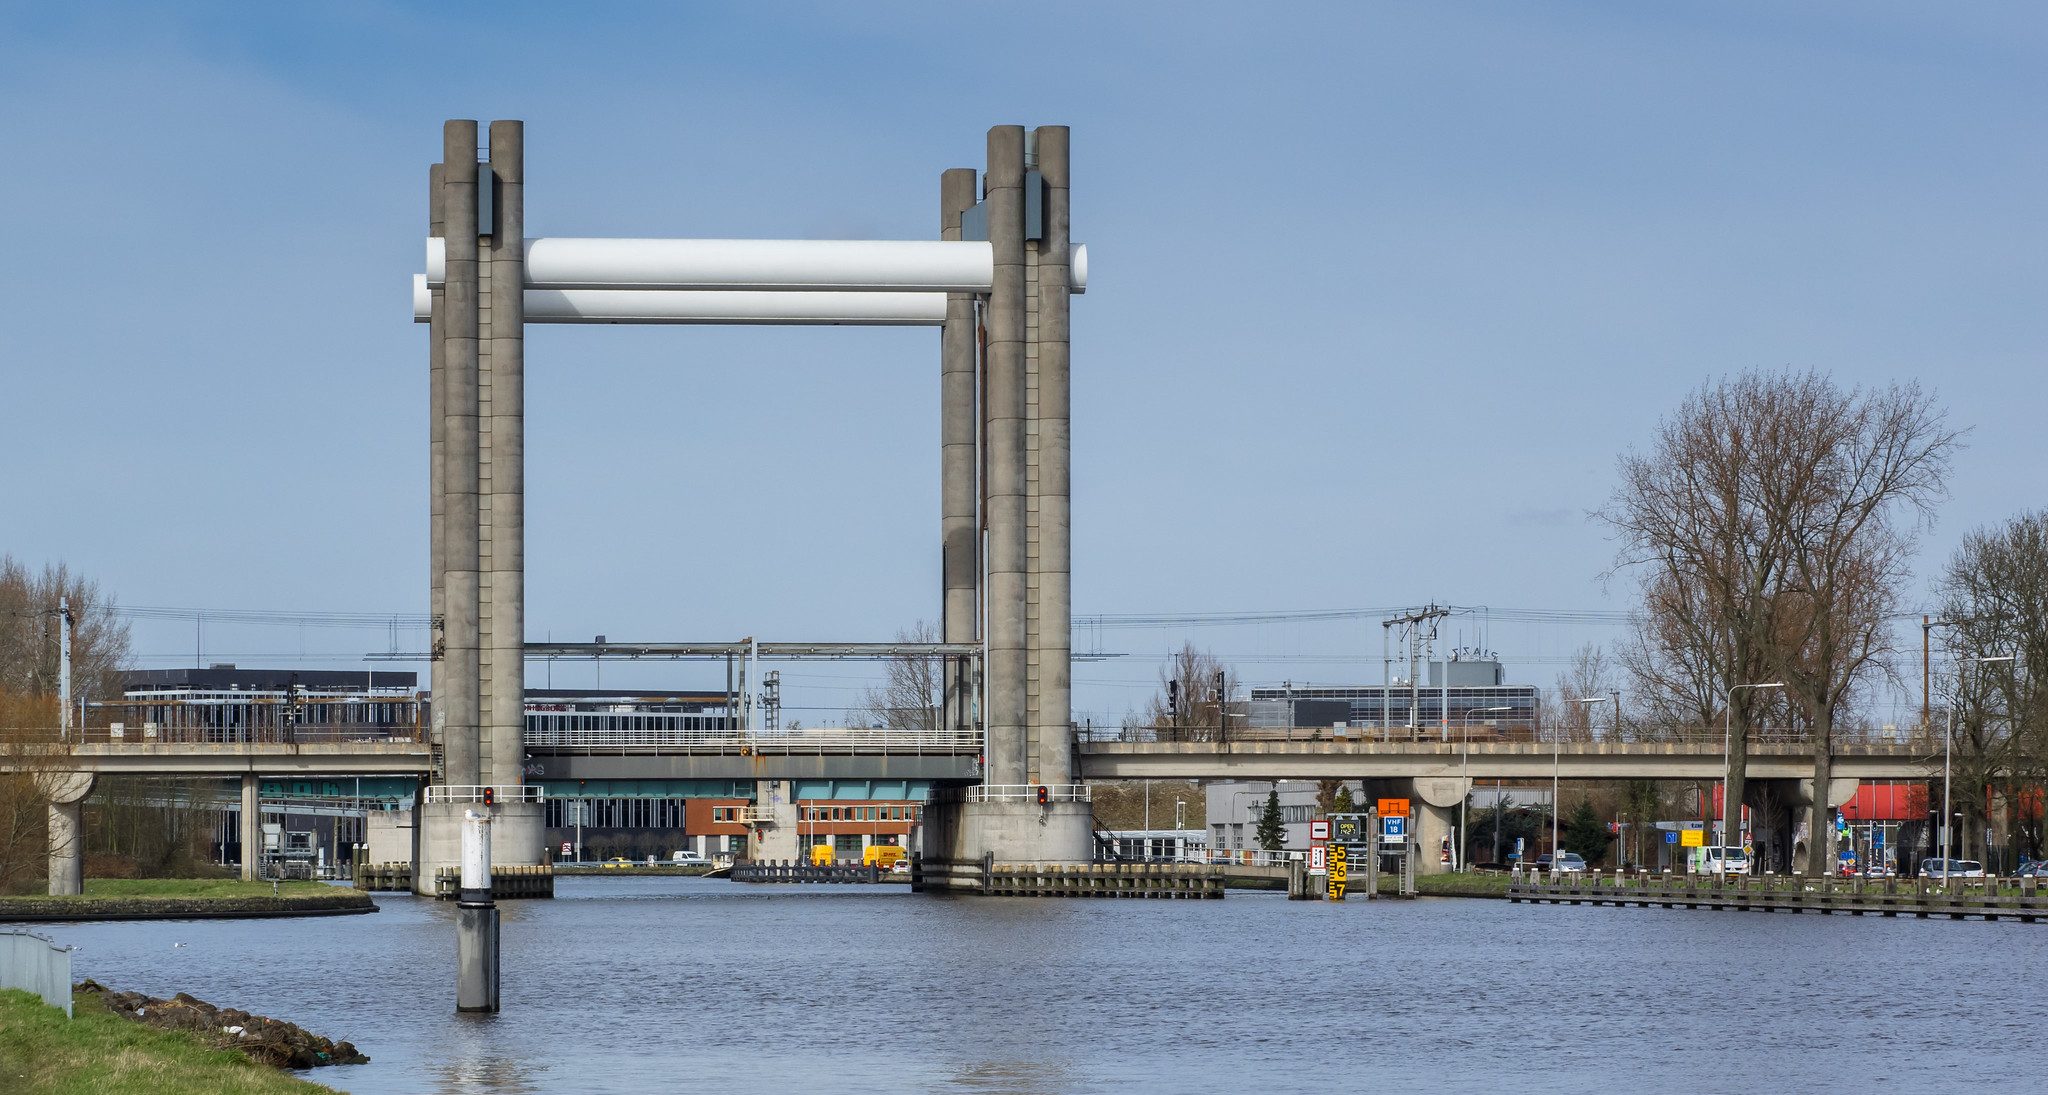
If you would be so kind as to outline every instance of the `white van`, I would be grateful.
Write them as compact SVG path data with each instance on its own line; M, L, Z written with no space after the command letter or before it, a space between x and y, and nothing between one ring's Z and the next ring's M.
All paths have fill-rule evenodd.
M1741 847L1708 846L1703 848L1704 856L1702 872L1709 874L1748 874L1750 869L1749 857Z

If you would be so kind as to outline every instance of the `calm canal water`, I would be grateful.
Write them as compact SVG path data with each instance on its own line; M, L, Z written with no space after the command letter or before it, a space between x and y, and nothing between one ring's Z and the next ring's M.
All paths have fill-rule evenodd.
M2040 1017L2048 1004L2048 926L1552 906L1454 899L1327 905L1238 892L1221 902L937 899L897 887L768 887L672 878L563 878L555 900L505 905L503 1014L466 1018L453 1014L453 904L385 896L376 915L304 920L47 925L37 929L77 948L77 975L161 996L183 991L357 1042L372 1064L319 1070L312 1078L354 1092L956 1091L1027 1092L1352 1090L1565 1092L2036 1091L2043 1085Z

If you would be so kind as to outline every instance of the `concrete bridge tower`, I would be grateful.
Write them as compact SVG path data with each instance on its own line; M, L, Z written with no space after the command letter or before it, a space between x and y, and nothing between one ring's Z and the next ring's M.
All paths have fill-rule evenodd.
M985 642L985 784L927 809L925 852L930 859L977 862L986 854L1002 862L1079 862L1092 858L1093 823L1090 805L1074 777L1071 742L1070 141L1067 126L994 126L987 135L987 166L977 203L971 169L948 170L941 178L942 238L988 240L995 270L989 294L979 303L965 293L950 296L942 336L942 532L945 542L943 638ZM983 346L981 520L973 521L976 346ZM985 616L974 597L977 571L985 575Z

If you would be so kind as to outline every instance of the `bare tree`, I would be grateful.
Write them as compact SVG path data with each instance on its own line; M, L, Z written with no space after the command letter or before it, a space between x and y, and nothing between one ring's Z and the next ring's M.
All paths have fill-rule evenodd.
M1916 384L1847 391L1820 374L1751 375L1704 386L1662 423L1649 453L1630 452L1620 460L1621 483L1600 517L1621 536L1620 564L1641 572L1645 619L1630 661L1666 690L1659 702L1681 707L1705 698L1698 686L1711 685L1734 720L1728 793L1731 817L1743 800L1749 730L1773 700L1737 686L1778 680L1812 733L1814 784L1809 869L1825 871L1832 855L1826 803L1836 726L1857 685L1882 668L1888 614L1920 529L1930 520L1960 435Z
M1575 652L1567 669L1557 679L1555 690L1556 709L1545 722L1549 732L1559 740L1580 742L1593 741L1606 732L1595 728L1614 726L1612 712L1596 712L1597 700L1613 701L1617 689L1614 684L1614 665L1597 646L1586 644Z
M1957 547L1939 583L1943 622L1959 664L1940 686L1956 724L1952 797L1967 819L1963 832L1978 832L1994 813L1984 791L1995 786L2007 806L2007 827L2025 855L2039 857L2044 847L2039 800L2035 791L2048 776L2048 685L2040 674L2048 653L2048 510L2021 515L1998 527L1974 531ZM2011 659L1985 663L1984 658Z
M885 662L886 676L882 686L865 690L858 706L849 713L849 721L890 730L934 733L944 730L945 680L945 659L906 654L892 657ZM897 632L896 640L902 643L935 643L940 641L937 626L930 621L920 621L908 629Z
M59 709L58 705L60 604L67 602L75 622L73 641L73 698L119 696L120 671L128 656L128 631L115 614L112 602L96 585L56 565L35 572L8 556L0 556L0 755L8 772L0 775L0 891L40 874L46 862L47 796L37 775L56 766L49 752L58 741Z
M1225 674L1226 690L1231 687L1228 671L1213 655L1185 642L1180 649L1174 652L1160 672L1160 689L1141 716L1141 725L1149 726L1158 740L1211 741L1223 732L1227 697L1218 693L1216 685L1219 672Z

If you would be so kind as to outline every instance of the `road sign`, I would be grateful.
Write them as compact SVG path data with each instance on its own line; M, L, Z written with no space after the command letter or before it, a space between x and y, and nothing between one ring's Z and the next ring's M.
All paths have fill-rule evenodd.
M561 843L560 854L565 857L573 855L573 842L565 841Z
M1675 830L1671 830L1664 833L1664 843L1669 844L1678 844L1680 840L1680 833Z
M1377 802L1378 813L1384 818L1389 817L1407 817L1410 812L1410 800L1406 798L1379 798Z
M1382 843L1402 843L1405 837L1406 828L1405 823L1407 819L1401 816L1382 817Z
M1332 829L1334 842L1348 844L1362 843L1366 839L1364 829L1364 819L1362 815L1354 814L1345 814L1332 817Z
M1679 834L1681 838L1680 842L1681 846L1691 848L1704 846L1704 831L1700 829L1686 829Z
M1326 872L1328 848L1320 844L1310 847L1309 854L1309 874L1321 874Z
M1327 820L1311 820L1310 825L1310 840L1327 840L1330 836L1331 823Z

